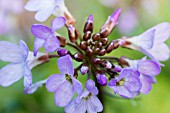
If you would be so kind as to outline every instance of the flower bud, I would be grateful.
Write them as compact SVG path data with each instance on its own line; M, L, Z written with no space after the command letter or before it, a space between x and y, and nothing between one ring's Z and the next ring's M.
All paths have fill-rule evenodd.
M86 51L87 54L91 56L92 56L93 52L93 51L89 46Z
M103 49L99 52L99 56L104 56L106 54L106 50L104 49Z
M115 26L116 25L120 15L121 9L117 9L111 16L109 16L107 20L103 26L101 27L100 32L101 38L105 38L110 34L112 30Z
M57 51L57 52L59 56L64 56L68 54L70 52L68 50L61 48Z
M93 41L99 41L100 39L100 34L98 33L94 34L92 37Z
M90 31L92 34L93 30L93 24L94 22L93 15L90 15L88 18L86 23L84 27L84 33L87 33L85 32Z
M91 33L92 32L88 31L84 34L83 39L84 41L85 39L85 41L91 38Z
M108 41L108 38L103 38L102 37L101 42L103 46L107 45Z
M61 36L57 36L57 37L60 42L60 46L63 47L65 46L67 42L66 40L67 39Z
M109 53L113 50L119 47L120 45L119 41L118 40L114 40L110 42L106 47L106 52Z
M91 61L95 64L100 64L101 60L99 58L95 58Z
M89 69L88 66L83 65L80 70L81 74L83 75L87 73Z
M71 25L69 25L68 28L68 32L70 41L74 43L74 41L75 43L78 38L78 34L75 28Z
M84 41L83 40L80 44L80 48L84 50L88 49L87 48L87 43Z
M110 69L112 68L112 64L108 61L106 60L102 60L104 61L101 61L99 65L103 68Z
M80 53L78 53L74 54L74 56L75 60L79 62L83 61L84 57L84 55Z
M99 74L99 73L96 75L97 81L100 85L105 86L107 85L108 77L104 74Z

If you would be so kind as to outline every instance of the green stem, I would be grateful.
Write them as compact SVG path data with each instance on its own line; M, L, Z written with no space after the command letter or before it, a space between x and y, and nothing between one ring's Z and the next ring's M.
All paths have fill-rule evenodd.
M83 54L83 53L80 48L76 46L71 43L69 43L65 44L71 47L72 47L82 54Z

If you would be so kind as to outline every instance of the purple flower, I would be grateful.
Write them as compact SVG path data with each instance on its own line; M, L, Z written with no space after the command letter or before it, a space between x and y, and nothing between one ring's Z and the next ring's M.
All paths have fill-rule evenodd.
M119 73L121 74L117 77L113 79L112 78L108 84L109 87L114 90L115 94L119 94L121 96L125 98L133 98L135 94L138 94L140 89L141 89L141 85L139 77L140 74L136 71L135 71L131 69L125 68Z
M55 101L56 105L61 106L66 106L71 100L74 94L75 91L77 94L81 94L82 92L82 86L80 82L73 76L74 74L74 70L71 57L68 55L61 57L58 60L58 67L61 73L62 74L57 74L51 75L48 79L46 83L46 87L49 92L54 92L55 94Z
M31 69L36 66L45 62L48 60L48 56L46 53L40 53L36 56L38 57L33 57L33 53L29 51L29 50L25 42L21 40L20 42L20 46L18 46L15 44L5 41L0 41L0 51L1 55L0 56L0 60L7 62L12 62L1 69L0 70L0 85L5 87L9 86L14 83L21 79L24 75L24 86L27 87L31 86L32 82L32 78ZM42 60L40 60L38 59L42 56L46 56L47 58Z
M156 60L163 61L167 60L169 58L170 54L170 50L169 47L163 42L165 41L169 38L170 34L170 24L166 22L164 22L162 23L157 25L152 28L151 28L142 34L141 35L129 38L125 38L126 41L131 43L129 44L125 44L122 46L128 47L132 49L138 50L142 52L148 56L152 59L156 61Z
M142 89L141 87L140 92L144 94L148 94L150 91L152 87L152 84L157 82L156 81L156 80L154 76L158 75L161 71L160 65L156 62L152 60L147 60L145 56L144 58L143 58L140 60L131 60L127 59L126 61L128 62L130 66L133 70L137 70L140 74L140 80L142 84Z
M32 30L32 34L36 37L34 44L34 55L35 57L39 49L43 46L44 46L45 50L49 52L53 52L57 50L60 46L60 42L59 41L56 37L55 34L55 30L57 30L63 27L64 26L66 21L64 17L58 17L54 19L53 20L51 24L51 28L47 27L48 26L38 24L32 25L31 32Z
M89 79L86 83L86 87L85 85L86 88L82 94L70 102L65 108L65 112L68 113L85 113L87 109L87 111L88 113L92 113L101 112L103 110L103 106L99 99L95 96L98 94L98 90L96 86L95 88L95 84L94 81L90 79L90 81Z
M0 51L1 55L0 56L0 60L8 62L12 62L11 63L7 65L0 70L0 85L5 87L8 86L9 86L14 83L20 79L24 76L24 86L28 86L32 84L32 76L31 71L28 65L27 60L29 50L25 42L21 40L20 43L20 47L16 45L6 41L0 41Z
M29 0L25 6L25 9L29 11L33 11L37 12L35 16L35 19L41 22L43 22L48 19L51 14L54 14L56 16L64 16L66 13L69 14L70 17L70 14L67 9L67 8L64 3L64 0L42 0L44 1L40 0Z
M24 92L26 94L30 94L34 93L37 89L41 87L45 84L47 80L45 79L46 80L42 80L30 85L29 87L25 87Z

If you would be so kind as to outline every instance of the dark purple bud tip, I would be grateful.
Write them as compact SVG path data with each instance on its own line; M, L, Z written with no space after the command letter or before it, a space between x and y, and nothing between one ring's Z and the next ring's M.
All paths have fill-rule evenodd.
M57 52L59 56L64 56L68 54L68 50L61 48L57 51Z
M93 26L94 20L93 15L90 15L88 18L86 23L84 27L84 33L86 33L88 31L92 32L93 30Z
M83 65L80 70L81 74L83 75L87 73L89 69L88 66Z
M97 74L96 76L97 80L100 85L105 86L107 85L108 77L104 74Z

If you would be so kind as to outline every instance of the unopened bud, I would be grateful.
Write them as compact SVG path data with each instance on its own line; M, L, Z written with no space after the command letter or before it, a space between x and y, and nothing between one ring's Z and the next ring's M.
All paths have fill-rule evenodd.
M104 74L98 74L96 75L97 81L100 85L105 86L107 85L108 77Z
M100 51L100 48L95 48L94 51L97 55Z
M102 47L102 43L100 42L98 42L97 45L98 48L101 48Z
M104 56L106 54L106 50L104 49L103 49L99 52L99 56Z
M76 53L75 55L74 53L74 59L79 62L83 61L84 57L84 55L80 53Z
M86 23L84 27L84 33L87 33L85 32L90 31L92 34L93 30L93 24L94 22L93 15L90 15L88 18Z
M100 39L100 34L98 32L96 35L95 33L92 37L93 41L99 41Z
M57 51L57 52L59 56L64 56L68 54L68 50L61 48Z
M110 42L106 47L106 52L109 53L113 50L118 48L120 45L119 41L118 40L114 40Z
M83 40L80 44L80 48L84 50L88 49L87 48L87 43L84 41Z
M56 36L60 42L60 46L63 47L65 46L67 42L66 40L67 39L61 36Z
M107 45L108 41L108 38L103 38L102 37L101 42L103 46Z
M76 29L71 25L69 25L68 28L68 32L70 41L74 43L74 41L75 43L78 38L78 34Z
M104 68L109 69L113 68L112 67L112 64L108 61L104 60L102 61L101 61L99 65Z
M99 58L95 58L91 61L95 64L100 64L101 60Z
M92 32L88 31L84 34L83 39L84 41L85 39L85 41L91 38L91 33Z
M91 56L93 53L93 51L89 46L86 51L87 54Z
M80 71L82 75L86 74L89 70L88 66L83 65L80 70Z
M113 28L114 28L118 21L120 15L121 9L117 9L112 15L108 17L107 21L105 23L101 28L100 30L101 38L106 38L111 32Z

